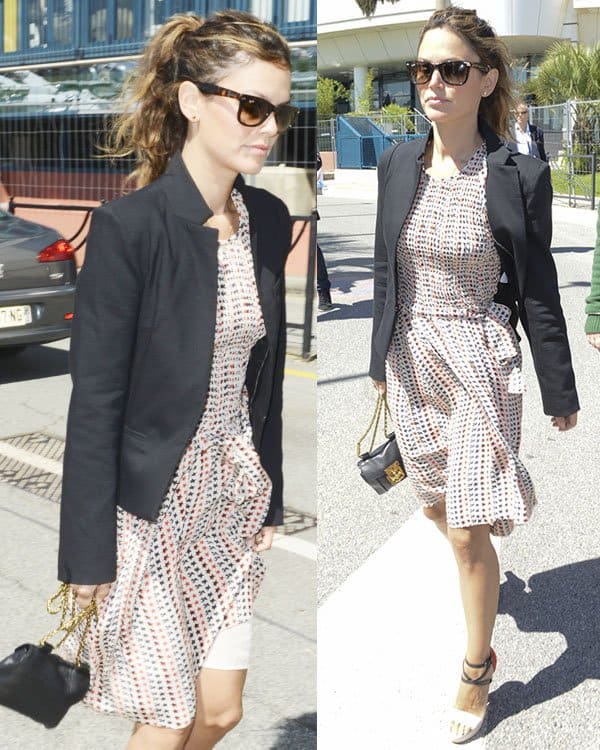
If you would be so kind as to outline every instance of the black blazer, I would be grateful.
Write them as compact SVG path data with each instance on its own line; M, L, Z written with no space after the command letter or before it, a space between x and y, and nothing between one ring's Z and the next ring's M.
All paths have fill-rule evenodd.
M546 162L549 160L545 151L544 140L544 135L542 130L539 126L529 123L530 134L533 142L536 146L539 154L539 158Z
M528 156L511 152L481 119L479 129L486 141L488 174L486 188L488 218L504 272L509 283L500 283L495 300L510 307L512 311L511 322L514 328L519 317L530 342L545 413L554 416L566 416L579 409L565 322L560 303L556 270L550 248L552 232L552 191L548 164ZM427 138L394 146L383 153L378 166L378 199L375 244L373 324L370 377L385 381L385 361L396 321L396 244L418 188Z
M114 581L116 570L116 505L139 517L155 521L174 470L203 413L210 377L216 318L218 231L203 224L212 214L195 185L179 153L173 157L164 175L144 188L95 210L88 239L85 264L78 278L70 357L73 386L68 419L62 495L58 575L60 581L91 584ZM236 182L248 209L255 273L266 333L251 352L246 378L254 443L274 486L265 525L282 523L282 385L285 351L285 310L284 265L291 244L291 221L285 204L267 191L246 186L240 176Z

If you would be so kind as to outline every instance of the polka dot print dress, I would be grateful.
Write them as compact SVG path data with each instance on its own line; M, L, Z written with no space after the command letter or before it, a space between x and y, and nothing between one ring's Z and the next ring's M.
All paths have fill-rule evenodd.
M213 361L208 395L202 419L181 458L162 505L157 522L148 522L117 508L117 578L107 598L100 604L98 625L91 631L84 657L91 665L92 683L83 703L99 711L118 714L140 723L173 728L184 728L194 720L196 699L195 682L207 653L221 629L248 621L264 573L263 562L246 541L260 529L269 507L271 485L253 445L244 380L251 348L265 333L256 287L250 242L248 214L240 194L234 190L232 196L241 220L238 232L219 246L217 312Z
M422 172L415 199L402 229L397 245L398 299L397 323L385 363L389 405L397 427L396 435L410 479L422 504L429 506L445 499L449 527L462 527L487 524L495 535L509 535L515 524L528 521L536 500L531 479L518 456L520 437L523 387L520 352L515 334L509 322L510 310L493 301L501 275L500 262L487 217L485 186L487 172L486 149L483 143L460 173L439 180Z

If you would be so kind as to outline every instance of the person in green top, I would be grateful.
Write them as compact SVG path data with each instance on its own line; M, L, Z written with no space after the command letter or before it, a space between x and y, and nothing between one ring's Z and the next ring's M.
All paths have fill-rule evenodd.
M586 301L586 310L587 318L585 326L585 331L590 344L600 351L600 207L599 207L595 250L592 270L591 289L590 294Z

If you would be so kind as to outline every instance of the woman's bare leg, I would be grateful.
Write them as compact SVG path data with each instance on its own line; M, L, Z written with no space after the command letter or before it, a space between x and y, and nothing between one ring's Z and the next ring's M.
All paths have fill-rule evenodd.
M135 724L132 735L127 745L126 750L183 750L187 738L191 730L191 725L183 729L172 729L141 724Z
M225 670L202 668L197 683L197 696L196 717L190 734L184 746L185 750L210 750L232 729L238 724L242 717L242 694L246 678L247 670Z
M446 505L444 499L433 505L423 507L424 514L428 519L433 521L442 534L447 538L448 536L446 514Z
M496 553L490 538L490 530L488 525L479 525L467 528L448 528L448 537L458 565L460 588L467 629L467 640L466 659L473 664L482 664L489 656L492 635L498 607L499 589L499 565ZM470 685L461 681L456 701L456 707L482 717L487 704L489 685ZM465 665L465 672L470 678L491 677L493 670L472 669ZM466 732L466 728L453 728L461 734Z

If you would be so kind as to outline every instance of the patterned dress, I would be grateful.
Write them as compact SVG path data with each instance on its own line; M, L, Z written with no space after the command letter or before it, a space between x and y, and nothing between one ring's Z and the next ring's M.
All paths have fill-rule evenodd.
M92 629L83 658L91 664L92 683L83 703L99 711L118 714L140 723L181 729L194 721L196 701L195 680L210 648L222 630L250 621L254 601L264 573L262 558L250 547L249 539L261 528L269 506L271 484L254 448L244 381L251 348L265 333L255 281L247 211L239 192L233 190L232 197L240 217L239 231L219 246L217 312L213 360L208 395L202 419L183 454L165 496L157 522L148 522L117 508L117 577L106 599L100 604L98 625Z
M522 408L521 356L516 336L509 322L510 309L493 301L501 275L501 266L488 221L485 192L487 172L486 149L482 143L460 173L438 180L422 171L417 193L400 235L396 251L398 278L398 319L385 364L389 404L395 422L399 447L418 497L427 507L446 500L448 525L457 528L487 523L495 535L509 535L515 523L527 522L536 500L530 477L518 456Z

